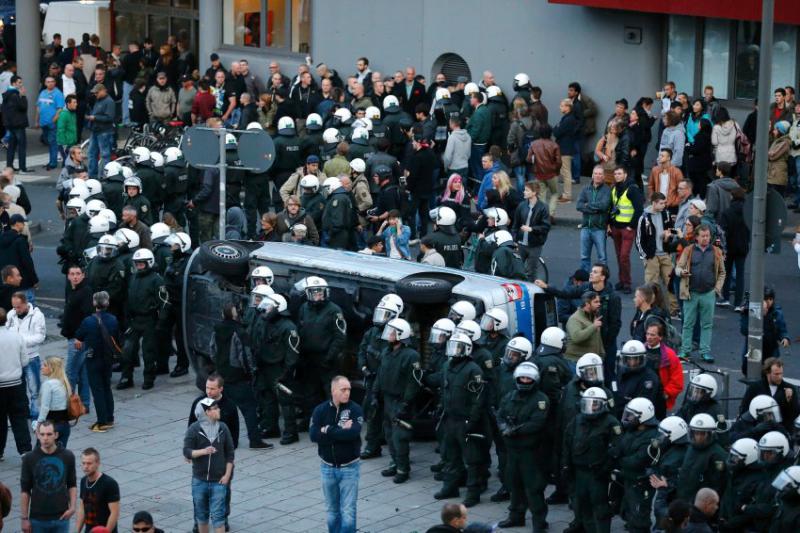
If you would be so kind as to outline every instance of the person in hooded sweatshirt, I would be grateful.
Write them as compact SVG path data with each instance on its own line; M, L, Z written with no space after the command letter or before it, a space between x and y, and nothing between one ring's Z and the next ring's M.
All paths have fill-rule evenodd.
M231 434L226 424L220 421L221 414L219 405L216 400L206 398L197 403L194 411L198 421L189 426L184 437L183 452L184 457L192 462L192 495L196 522L201 532L209 532L209 523L216 533L225 533L225 501L233 471L235 451Z
M451 131L448 137L444 153L442 159L447 175L456 174L463 176L468 174L472 140L467 131L461 128L460 118L452 115L449 119L449 126Z
M716 177L708 186L706 193L706 215L714 219L718 225L721 221L722 216L730 206L732 198L732 192L741 187L732 177L733 165L726 162L720 162L716 164Z
M730 118L729 113L726 108L722 107L717 112L712 132L711 142L714 150L714 162L717 164L724 162L728 163L735 167L737 160L736 140L737 134L740 129L734 120Z
M225 239L240 240L245 239L247 234L246 229L246 220L244 211L239 206L229 207L226 213L226 228Z

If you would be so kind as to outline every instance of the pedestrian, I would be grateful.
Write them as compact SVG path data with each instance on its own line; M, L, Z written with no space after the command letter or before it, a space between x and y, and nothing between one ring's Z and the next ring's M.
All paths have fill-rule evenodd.
M391 210L378 229L377 234L383 238L387 257L398 259L410 260L411 258L409 247L409 243L412 231L410 227L402 222L399 211L395 210Z
M75 95L69 95L65 101L65 106L58 115L56 140L62 160L62 167L66 167L69 152L71 152L71 147L77 144L78 140L77 133L76 111L78 102Z
M741 131L737 123L731 118L727 109L722 106L717 112L712 131L711 143L714 148L714 162L717 163L725 162L730 164L735 168L738 162L737 145L737 137Z
M85 475L80 482L79 503L76 521L76 531L80 532L91 533L95 527L105 527L109 533L117 533L117 526L120 510L120 490L117 481L101 471L100 453L94 448L90 447L84 450L81 455L81 469Z
M614 185L611 191L611 201L609 222L610 232L615 248L619 269L619 281L614 288L630 295L632 287L630 264L630 253L636 237L636 228L643 210L644 200L640 189L629 176L626 168L618 166L614 170Z
M532 173L534 178L542 182L548 191L543 200L549 202L549 212L552 225L554 221L554 217L559 200L558 185L558 179L561 167L561 156L560 149L557 143L551 139L552 129L548 124L544 123L538 129L538 138L532 142L526 157L527 163L532 165Z
M86 279L84 269L77 265L71 265L68 270L67 275L68 283L63 316L61 322L61 335L68 340L68 347L66 367L67 374L72 388L80 394L81 400L87 412L90 406L90 387L86 362L85 351L75 348L75 335L84 318L92 314L93 309L92 298L92 289Z
M21 455L31 450L31 441L27 423L29 412L29 405L25 381L24 372L29 360L24 339L19 333L6 328L7 316L5 309L0 306L0 346L3 346L4 355L0 360L0 458L6 447L8 427L11 426L15 439L17 451Z
M235 453L231 433L224 422L220 422L221 414L219 404L211 398L205 398L197 403L195 410L197 421L190 425L185 434L183 445L183 456L192 463L192 476L191 489L194 508L194 517L200 533L209 533L209 523L216 533L225 533L225 500L233 470Z
M174 117L177 102L177 98L166 73L162 71L156 75L156 83L147 91L146 101L147 111L151 121L157 121L163 123ZM233 94L234 98L238 95ZM228 86L226 82L226 91Z
M769 187L775 189L782 195L785 193L788 183L788 165L789 151L791 148L791 142L788 134L790 126L790 122L784 120L776 122L770 134L770 142L768 154L768 161L767 182Z
M7 151L6 166L11 168L16 154L19 166L15 167L15 171L21 174L29 173L26 163L26 147L27 141L25 129L29 126L28 115L28 102L24 85L21 77L15 75L11 77L9 88L3 93L0 108L3 121L3 125L9 136Z
M630 327L630 337L641 342L645 341L646 326L656 320L668 321L670 316L668 311L660 307L656 302L656 290L661 290L660 286L650 283L638 287L634 293L634 304L635 312Z
M644 279L645 283L661 284L663 294L667 294L671 311L677 311L677 303L669 288L673 267L672 259L670 253L678 235L673 229L671 221L666 210L666 197L660 192L653 192L650 198L652 203L645 209L637 224L636 237L636 243L640 257L644 264Z
M32 424L33 429L46 420L53 422L55 430L58 434L57 442L61 447L66 448L70 434L70 430L68 409L69 399L72 393L72 389L66 376L63 358L54 356L46 359L41 368L41 373L44 378L41 383L39 412L37 418Z
M96 97L96 101L90 112L85 118L89 121L92 132L89 147L89 157L88 170L90 178L99 179L99 168L103 168L110 161L115 142L114 129L116 109L113 99L108 95L108 91L103 83L98 83L90 90Z
M682 342L680 358L688 358L692 350L692 335L696 321L700 323L700 357L707 362L713 362L714 359L710 352L715 305L715 294L720 294L726 275L722 251L711 243L711 227L702 223L696 231L696 243L687 246L681 254L674 272L681 278L679 296L683 303L683 321Z
M676 214L674 215L670 212L671 216L674 220L673 227L677 230L679 230L685 234L685 224L687 219L690 215L689 213L690 203L693 199L693 185L691 181L685 178L679 182L677 187L678 203Z
M691 119L687 122L687 139L688 143L685 149L685 166L687 175L692 181L695 188L694 193L701 198L706 198L707 188L710 178L713 166L713 161L711 139L712 127L709 120L702 118L697 123L697 130L693 136L693 140L688 142Z
M666 332L665 322L655 320L646 325L645 339L644 343L647 354L648 363L653 370L658 373L665 398L666 411L672 411L678 396L683 392L684 381L682 365L673 348L663 342Z
M717 305L728 307L732 304L729 299L731 292L731 284L735 277L733 307L735 312L744 312L745 266L746 259L750 249L750 231L745 219L744 208L746 196L744 189L736 188L731 191L731 204L721 215L719 225L725 233L727 248L727 252L725 256L725 266L726 276L721 295Z
M791 434L793 427L794 421L800 413L800 397L797 387L784 379L784 362L776 357L768 357L762 364L760 379L748 385L740 405L740 413L747 412L752 400L761 394L772 398L776 402L779 409L779 421L783 428Z
M431 199L433 195L434 185L434 178L438 173L439 163L436 155L431 148L430 141L423 137L421 128L415 126L412 141L414 150L406 165L406 189L410 194L410 203L406 212L409 219L412 239L424 237L428 232L428 223ZM417 228L417 217L419 221L419 232Z
M57 125L59 117L65 105L64 95L56 86L56 80L51 76L47 76L44 81L45 86L38 95L36 107L35 122L36 128L41 127L42 131L42 135L49 149L49 161L43 170L48 171L57 168L58 164L58 159L59 147L56 136Z
M668 148L664 148L659 151L657 161L657 165L651 170L649 178L647 182L647 190L646 194L649 199L654 192L659 192L666 197L666 209L673 219L677 215L681 201L679 194L679 187L681 182L684 178L680 168L672 164L672 151Z
M35 301L35 290L39 284L39 280L31 253L30 243L23 233L27 222L26 218L19 213L9 216L8 225L0 235L0 266L12 265L16 267L22 277L19 288L31 301Z
M567 320L567 346L564 354L566 358L574 363L585 353L595 353L601 356L605 354L601 332L604 317L599 314L601 303L600 295L593 291L586 291L581 298L581 307Z
M463 504L447 503L442 507L441 514L441 524L429 528L425 533L459 533L464 531L467 524L468 510Z
M146 511L139 511L134 514L132 521L132 531L138 533L164 533L164 530L161 529L154 526L154 521L151 514Z
M596 249L597 261L603 264L607 264L606 240L612 199L611 190L604 182L603 168L596 164L592 171L591 184L581 190L576 207L582 214L582 220L580 236L580 250L581 263L580 268L586 271L590 269L591 262L592 248ZM551 216L553 210L551 201Z
M537 279L538 265L543 246L546 242L550 228L550 218L547 206L539 200L541 185L538 181L530 181L525 184L523 195L526 201L519 204L515 210L510 229L515 238L518 252L525 265L525 274L528 280L532 282Z
M34 450L24 455L22 461L20 483L20 519L23 533L44 532L69 533L70 518L76 513L77 488L75 466L75 458L72 452L57 445L58 434L52 421L45 420L36 428L36 434L39 444Z
M571 315L576 311L581 304L580 297L576 298L558 298L556 304L558 321L562 328L566 328L566 323ZM568 290L573 286L581 285L589 280L589 273L582 269L577 269L564 283L562 290Z
M420 240L420 251L422 255L419 262L422 264L444 267L446 266L445 261L441 254L436 249L432 237L426 236Z
M46 336L46 325L45 318L41 310L28 301L25 292L17 292L12 295L12 308L8 313L5 327L20 334L23 338L29 362L25 367L25 376L30 403L30 415L32 419L38 418L38 408L39 392L41 384L41 363L39 355L39 347L44 343Z
M680 115L671 110L664 114L662 121L664 128L660 138L661 138L659 150L666 148L670 149L672 153L672 164L680 168L683 166L684 156L684 152L686 144L686 133ZM694 194L698 194L697 190Z
M720 223L723 214L731 204L733 191L740 188L739 183L732 178L733 166L729 163L721 162L716 164L715 179L708 186L706 194L706 214L717 223Z
M572 199L572 186L573 182L572 167L572 159L576 157L580 158L580 154L577 149L580 138L580 120L573 111L573 101L568 98L561 100L560 106L561 118L559 123L553 129L553 134L559 146L561 157L561 169L560 173L563 184L563 191L559 200L560 203L569 203ZM580 175L573 178L579 179Z
M316 406L311 417L309 432L310 440L318 444L318 452L321 462L320 468L323 494L326 503L327 519L327 528L329 533L355 533L360 469L361 431L364 420L361 406L350 400L351 388L349 380L343 376L336 376L331 380L330 399Z
M443 164L447 175L457 174L461 176L467 176L469 171L469 162L471 151L472 140L466 130L462 129L461 124L461 119L457 116L451 116L448 121L450 132L442 158Z

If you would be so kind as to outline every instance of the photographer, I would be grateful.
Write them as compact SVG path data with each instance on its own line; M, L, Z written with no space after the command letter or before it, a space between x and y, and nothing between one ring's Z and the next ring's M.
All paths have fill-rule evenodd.
M677 304L674 295L668 292L669 281L673 266L669 251L675 244L680 233L672 229L672 223L666 211L666 196L660 192L652 192L651 197L651 205L645 209L637 224L636 243L639 254L644 263L645 273L644 272L645 283L662 283L665 293L669 298L670 310L677 310Z

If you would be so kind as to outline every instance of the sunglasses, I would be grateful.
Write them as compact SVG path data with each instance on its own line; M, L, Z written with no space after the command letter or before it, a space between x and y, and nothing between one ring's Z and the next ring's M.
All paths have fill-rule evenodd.
M138 533L145 533L152 530L152 526L148 526L141 528L133 527L132 530L133 532Z

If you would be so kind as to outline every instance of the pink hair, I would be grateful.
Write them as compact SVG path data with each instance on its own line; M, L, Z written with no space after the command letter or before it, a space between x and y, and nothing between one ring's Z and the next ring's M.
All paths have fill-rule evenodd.
M441 201L446 201L451 200L449 195L452 189L452 183L457 180L462 182L462 188L457 192L455 197L455 201L460 204L463 202L464 196L464 190L463 179L459 174L455 173L450 176L447 182L446 188L441 198Z

